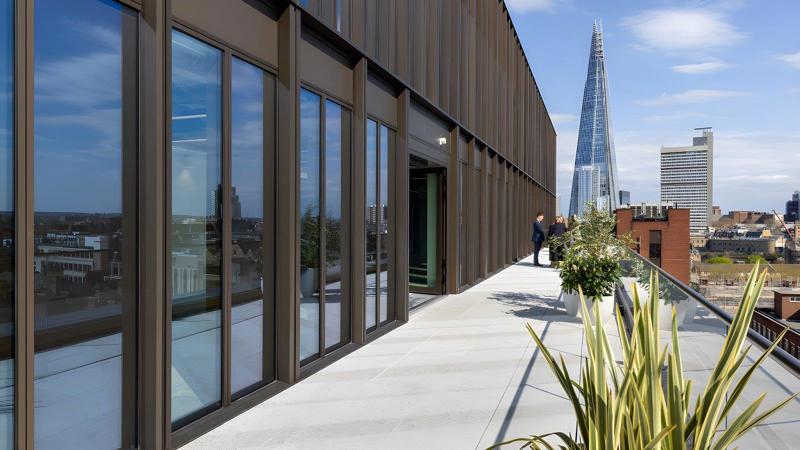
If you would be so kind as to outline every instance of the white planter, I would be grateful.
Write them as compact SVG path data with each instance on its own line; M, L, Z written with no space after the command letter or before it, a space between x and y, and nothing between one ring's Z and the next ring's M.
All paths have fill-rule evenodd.
M562 292L562 297L566 311L569 316L575 317L579 316L581 309L579 294L573 293ZM605 321L613 316L614 310L614 295L603 296L599 305L601 321L605 322ZM588 300L586 306L590 313L593 314L594 301ZM592 314L590 318L594 324L594 317Z
M601 322L606 322L614 316L615 300L614 295L610 295L608 296L602 296L602 301L599 302L599 308L600 318ZM593 308L596 301L587 302L587 308L590 315L591 322L594 324L594 320L595 318Z
M696 310L697 306L695 301L687 298L682 300L669 303L660 302L659 317L659 328L664 331L671 331L672 327L672 307L675 306L676 314L676 320L679 327L682 325L692 323Z
M305 298L309 298L313 296L313 294L319 290L319 268L310 268L302 270L301 269L300 280L301 295Z
M577 317L579 311L581 307L580 304L580 299L578 294L573 292L562 292L562 298L568 316Z
M649 300L649 287L646 285L638 281L638 278L634 277L622 277L621 279L623 286L633 302L634 298L634 291L633 286L635 285L639 296L640 306L642 306L645 302Z

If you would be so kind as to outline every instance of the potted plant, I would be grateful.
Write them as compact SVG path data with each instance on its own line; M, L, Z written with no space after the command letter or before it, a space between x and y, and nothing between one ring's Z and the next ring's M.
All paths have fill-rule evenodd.
M594 254L582 252L574 254L565 260L560 273L562 284L562 296L568 315L577 316L580 311L580 295L581 291L590 304L599 303L602 319L608 318L613 314L614 302L614 290L621 271L618 261L608 255L600 254Z
M300 289L302 298L311 298L319 289L319 277L320 257L319 253L320 235L319 216L311 205L309 206L304 213L300 221L301 238L300 255L301 270L300 271Z
M527 329L570 402L576 417L576 424L565 423L562 430L508 440L491 447L495 448L514 443L516 448L545 449L603 449L612 450L635 449L725 449L794 399L797 393L762 411L758 411L765 396L743 396L753 375L782 339L786 330L779 334L769 348L751 364L742 365L750 348L744 344L755 307L764 284L766 273L759 275L757 265L751 273L739 308L728 329L717 361L704 388L693 390L693 383L685 378L677 328L677 317L672 316L671 345L665 347L658 328L652 325L658 321L660 297L654 289L647 302L634 299L634 317L630 335L617 331L625 329L621 316L617 315L613 336L619 336L623 357L617 358L609 335L599 317L599 309L595 307L592 312L596 319L594 325L587 317L589 313L586 303L582 302L584 329L587 357L582 359L580 371L567 367L562 356L560 361L543 342L540 336L529 323ZM740 402L746 398L756 398L747 405Z
M600 209L590 202L585 209L584 217L578 220L571 229L556 241L564 250L564 259L561 265L560 277L562 281L562 297L568 314L576 317L579 312L579 294L581 290L590 303L599 303L602 319L610 317L613 312L614 302L613 296L617 281L621 274L620 262L625 258L630 239L628 235L618 238L615 234L616 220L609 212Z

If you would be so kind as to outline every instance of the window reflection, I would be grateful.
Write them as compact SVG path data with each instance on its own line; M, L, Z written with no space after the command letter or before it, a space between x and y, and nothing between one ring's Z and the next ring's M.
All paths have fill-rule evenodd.
M366 260L367 274L365 306L366 324L368 330L386 321L391 317L389 297L389 251L391 244L388 212L389 208L389 174L390 154L394 145L394 132L384 125L368 119L367 128L366 167L366 245L367 249Z
M378 126L376 122L368 119L367 124L366 165L366 179L365 183L366 189L366 269L365 324L368 330L376 325L378 274L377 233L378 225L377 184Z
M123 77L134 76L136 64L135 43L136 14L114 2L93 0L39 0L35 1L34 123L34 346L35 448L40 449L101 449L129 447L134 443L123 441L122 424L131 419L135 409L133 404L123 404L124 392L129 390L135 374L123 357L134 358L135 335L132 325L135 314L136 251L136 184L135 97L135 83L123 83Z
M320 200L320 96L304 89L300 95L300 258L300 359L304 360L319 353L320 305Z
M385 126L381 125L380 132L380 201L379 211L380 219L378 226L378 232L380 235L380 257L379 300L380 301L379 316L381 324L389 318L389 262L390 232L388 212L389 210L389 165L390 159L389 152L390 144L393 145L393 133Z
M222 188L221 183L221 51L177 31L172 32L172 191L171 263L172 309L172 399L171 416L174 423L220 401L221 393L221 243Z
M14 378L14 215L13 191L14 193L13 156L13 36L13 0L0 0L0 449L11 449L13 445Z
M327 349L342 342L342 213L342 202L343 194L342 171L343 167L342 156L343 147L349 147L349 114L341 107L332 101L326 101L325 138L325 240L326 253L325 298L325 345Z
M232 188L231 211L232 219L231 282L232 290L231 373L231 390L235 393L260 382L264 377L263 357L264 349L264 281L263 276L264 236L264 125L265 111L264 96L266 75L261 69L233 57L232 64L231 114L232 128Z

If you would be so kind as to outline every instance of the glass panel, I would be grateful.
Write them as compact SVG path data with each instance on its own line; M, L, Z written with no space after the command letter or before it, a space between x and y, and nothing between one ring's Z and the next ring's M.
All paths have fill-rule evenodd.
M388 282L390 237L389 219L388 215L389 205L389 151L390 141L393 146L393 133L386 127L382 125L380 131L380 172L379 170L380 194L381 199L379 211L380 219L378 230L381 236L380 243L380 276L379 280L380 318L380 322L385 322L388 318L389 280Z
M696 300L697 293L671 282L662 272L631 252L628 259L622 262L623 273L622 284L633 302L633 286L636 285L641 301L648 299L650 290L649 281L650 271L655 270L658 276L659 292L657 303L659 338L663 346L669 346L671 339L672 311L674 307L683 362L684 377L692 382L695 387L705 386L719 357L728 328L728 322L719 314L721 305ZM799 390L797 375L773 357L768 357L758 371L754 371L751 379L734 409L749 405L761 395L766 393L765 404L774 405ZM765 442L780 442L768 448L796 448L781 438L775 441L776 437L796 436L797 420L800 415L800 401L794 399L767 420L736 441L737 448L765 448ZM771 340L775 337L774 332L782 330L788 323L777 319L759 309L754 313L751 327ZM760 346L751 341L744 346L754 344L743 365L750 366L763 351ZM784 350L793 351L792 341L794 331L790 331L780 346ZM747 369L741 368L739 374ZM735 314L735 309L728 314ZM740 414L740 409L733 414Z
M326 101L325 138L325 182L326 240L325 319L325 347L329 348L342 342L342 318L346 316L342 303L342 241L344 237L342 223L342 203L345 192L342 175L345 168L343 164L343 152L349 152L350 131L349 112L334 102Z
M13 447L14 385L14 209L13 195L14 191L13 158L13 54L13 0L0 0L0 245L0 449L9 450Z
M300 223L301 231L300 254L301 323L300 336L300 359L304 360L319 353L320 308L320 188L320 96L306 90L301 90L300 99Z
M135 15L115 2L91 0L37 0L35 4L34 85L34 300L34 444L37 449L105 449L131 446L121 440L123 419L131 420L132 405L124 405L123 347L134 339L129 325L135 313L135 240L136 206L129 193L135 189L136 144L128 139L135 134L135 127L123 127L135 99L135 86L127 75L135 72L135 55L122 52L135 40Z
M221 217L222 213L221 178L221 51L177 31L172 32L172 226L171 247L172 307L172 422L177 421L219 402L221 397L221 257Z
M367 329L374 327L376 323L376 306L378 280L376 271L378 263L377 250L377 173L377 159L378 127L376 122L368 119L367 124L366 170L366 273L365 321Z
M261 69L233 57L232 62L231 115L232 135L231 160L232 196L231 203L232 223L231 272L232 312L231 347L231 389L234 393L263 380L264 307L263 253L264 205L263 187L264 183L264 83L266 75Z

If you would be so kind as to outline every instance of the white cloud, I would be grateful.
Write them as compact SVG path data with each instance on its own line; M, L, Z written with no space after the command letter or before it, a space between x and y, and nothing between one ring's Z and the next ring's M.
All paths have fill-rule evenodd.
M788 64L793 68L800 69L800 52L792 54L786 54L778 56L778 59Z
M629 17L623 20L623 25L629 29L640 41L643 46L650 49L667 50L695 50L715 48L733 45L740 42L746 38L746 34L737 30L732 24L726 21L726 17L721 13L716 11L703 9L662 9L646 11L636 16Z
M554 113L550 114L550 118L553 124L557 125L574 122L578 116L574 114L564 113Z
M637 101L637 104L650 107L665 106L680 104L689 104L709 102L730 98L741 97L748 94L740 91L716 90L697 89L695 90L690 90L679 93L670 94L664 93L657 97L652 99L642 100Z
M506 0L505 2L508 8L516 12L522 13L538 11L552 11L555 7L559 0Z
M730 64L719 61L709 61L709 62L690 64L676 65L672 67L672 70L678 73L695 75L693 74L705 74L714 72L725 69L730 67Z

